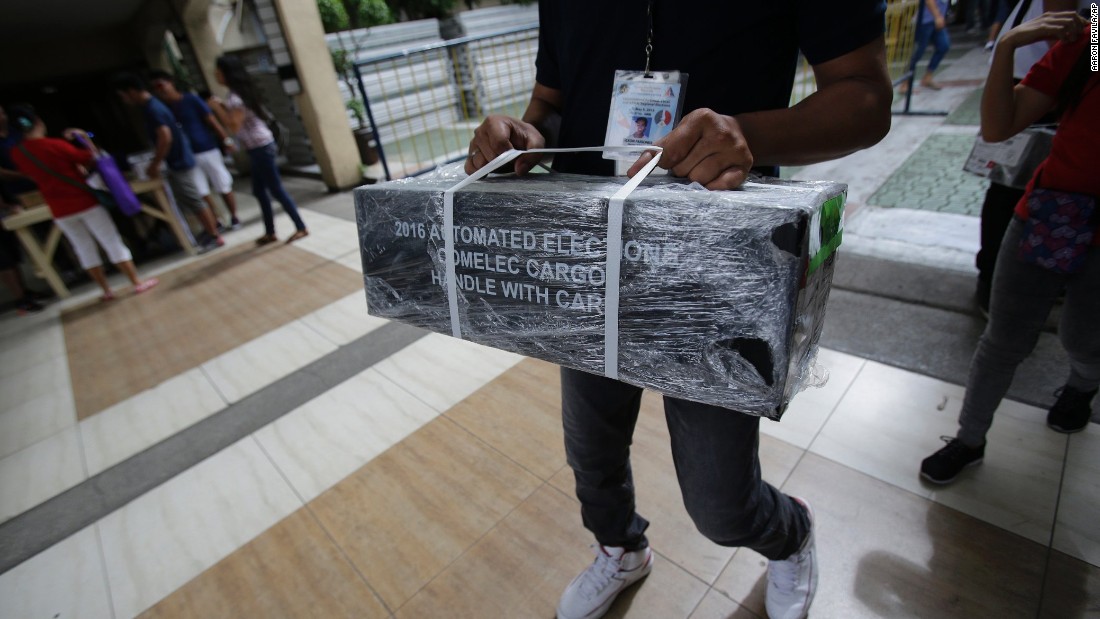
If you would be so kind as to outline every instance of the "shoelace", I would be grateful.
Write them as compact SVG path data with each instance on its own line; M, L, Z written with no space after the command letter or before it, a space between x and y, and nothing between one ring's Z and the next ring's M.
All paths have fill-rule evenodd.
M802 552L782 561L770 561L768 567L768 580L784 591L793 591L797 588L799 572L804 556Z
M609 555L598 545L591 546L596 550L596 558L593 564L588 570L587 576L581 584L581 591L588 599L597 595L608 586L615 574L619 573L621 566L620 561Z
M963 454L971 450L955 437L944 435L939 438L946 443L945 447L940 450L946 456L952 457Z

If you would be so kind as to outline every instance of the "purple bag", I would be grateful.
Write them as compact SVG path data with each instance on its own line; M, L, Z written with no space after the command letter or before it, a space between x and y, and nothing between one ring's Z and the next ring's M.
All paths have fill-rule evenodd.
M96 167L98 172L119 210L126 216L133 216L141 212L141 204L123 175L114 159L109 154L102 152L95 160Z

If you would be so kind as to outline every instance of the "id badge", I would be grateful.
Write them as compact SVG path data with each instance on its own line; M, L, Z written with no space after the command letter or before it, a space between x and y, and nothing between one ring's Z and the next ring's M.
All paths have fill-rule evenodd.
M639 146L637 151L604 152L605 159L637 159L644 151L644 147L650 146L671 132L680 119L687 83L688 74L677 71L646 72L617 70L615 74L605 141L605 146Z

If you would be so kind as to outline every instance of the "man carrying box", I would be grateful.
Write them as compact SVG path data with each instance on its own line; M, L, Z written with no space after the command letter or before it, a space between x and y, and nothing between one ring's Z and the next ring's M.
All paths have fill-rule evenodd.
M668 79L670 117L684 116L672 132L654 144L665 149L659 166L714 190L739 188L751 169L777 176L777 165L800 165L836 158L877 143L889 129L892 94L885 63L884 24L885 3L878 0L842 0L838 3L739 3L698 0L599 3L565 0L540 3L540 37L535 88L522 120L496 115L485 118L471 142L465 171L472 173L508 149L595 146L614 133L608 125L632 109L614 109L644 79ZM676 467L685 505L700 532L719 545L752 548L769 559L766 611L772 619L805 618L815 593L817 577L812 514L807 502L785 495L761 479L758 455L759 417L666 396L665 407ZM566 587L556 611L561 619L602 617L621 590L648 574L654 561L644 533L649 523L636 512L629 451L643 389L607 378L562 367L563 421L567 459L574 472L583 521L599 543L595 562ZM614 165L594 152L556 155L556 171L610 175ZM813 67L819 90L795 106L787 108L800 50ZM523 175L538 163L539 154L517 158L514 171ZM627 171L635 174L653 157L646 152Z

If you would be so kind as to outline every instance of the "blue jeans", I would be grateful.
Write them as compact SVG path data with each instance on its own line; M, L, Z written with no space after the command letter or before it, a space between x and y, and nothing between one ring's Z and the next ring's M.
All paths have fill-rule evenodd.
M936 30L934 21L916 26L915 37L916 48L909 64L909 71L915 71L917 64L925 52L929 43L933 43L934 51L926 69L926 74L931 74L936 70L950 48L950 42L946 28Z
M966 394L960 415L958 439L972 448L983 444L995 411L1010 386L1017 367L1033 350L1049 314L1059 296L1066 291L1058 334L1070 360L1070 370L1066 384L1077 390L1090 391L1100 386L1100 247L1090 247L1082 270L1069 275L1055 273L1034 265L1021 262L1016 257L1017 248L1023 229L1023 221L1014 217L1004 236L993 276L989 321L980 339L971 364Z
M266 234L274 236L274 216L270 196L274 197L282 206L284 210L292 220L297 230L305 230L306 227L299 214L296 205L283 186L276 162L276 147L273 142L265 146L248 150L252 173L252 190L261 207Z
M808 515L795 501L761 479L758 451L760 417L665 396L665 414L671 438L672 453L684 503L699 532L717 544L732 547L748 547L773 560L785 559L800 548L810 531ZM649 545L644 534L649 523L635 511L635 495L629 456L631 442L640 407L642 389L611 379L562 367L561 373L563 422L568 463L574 471L577 497L580 501L583 523L601 545L637 549Z

